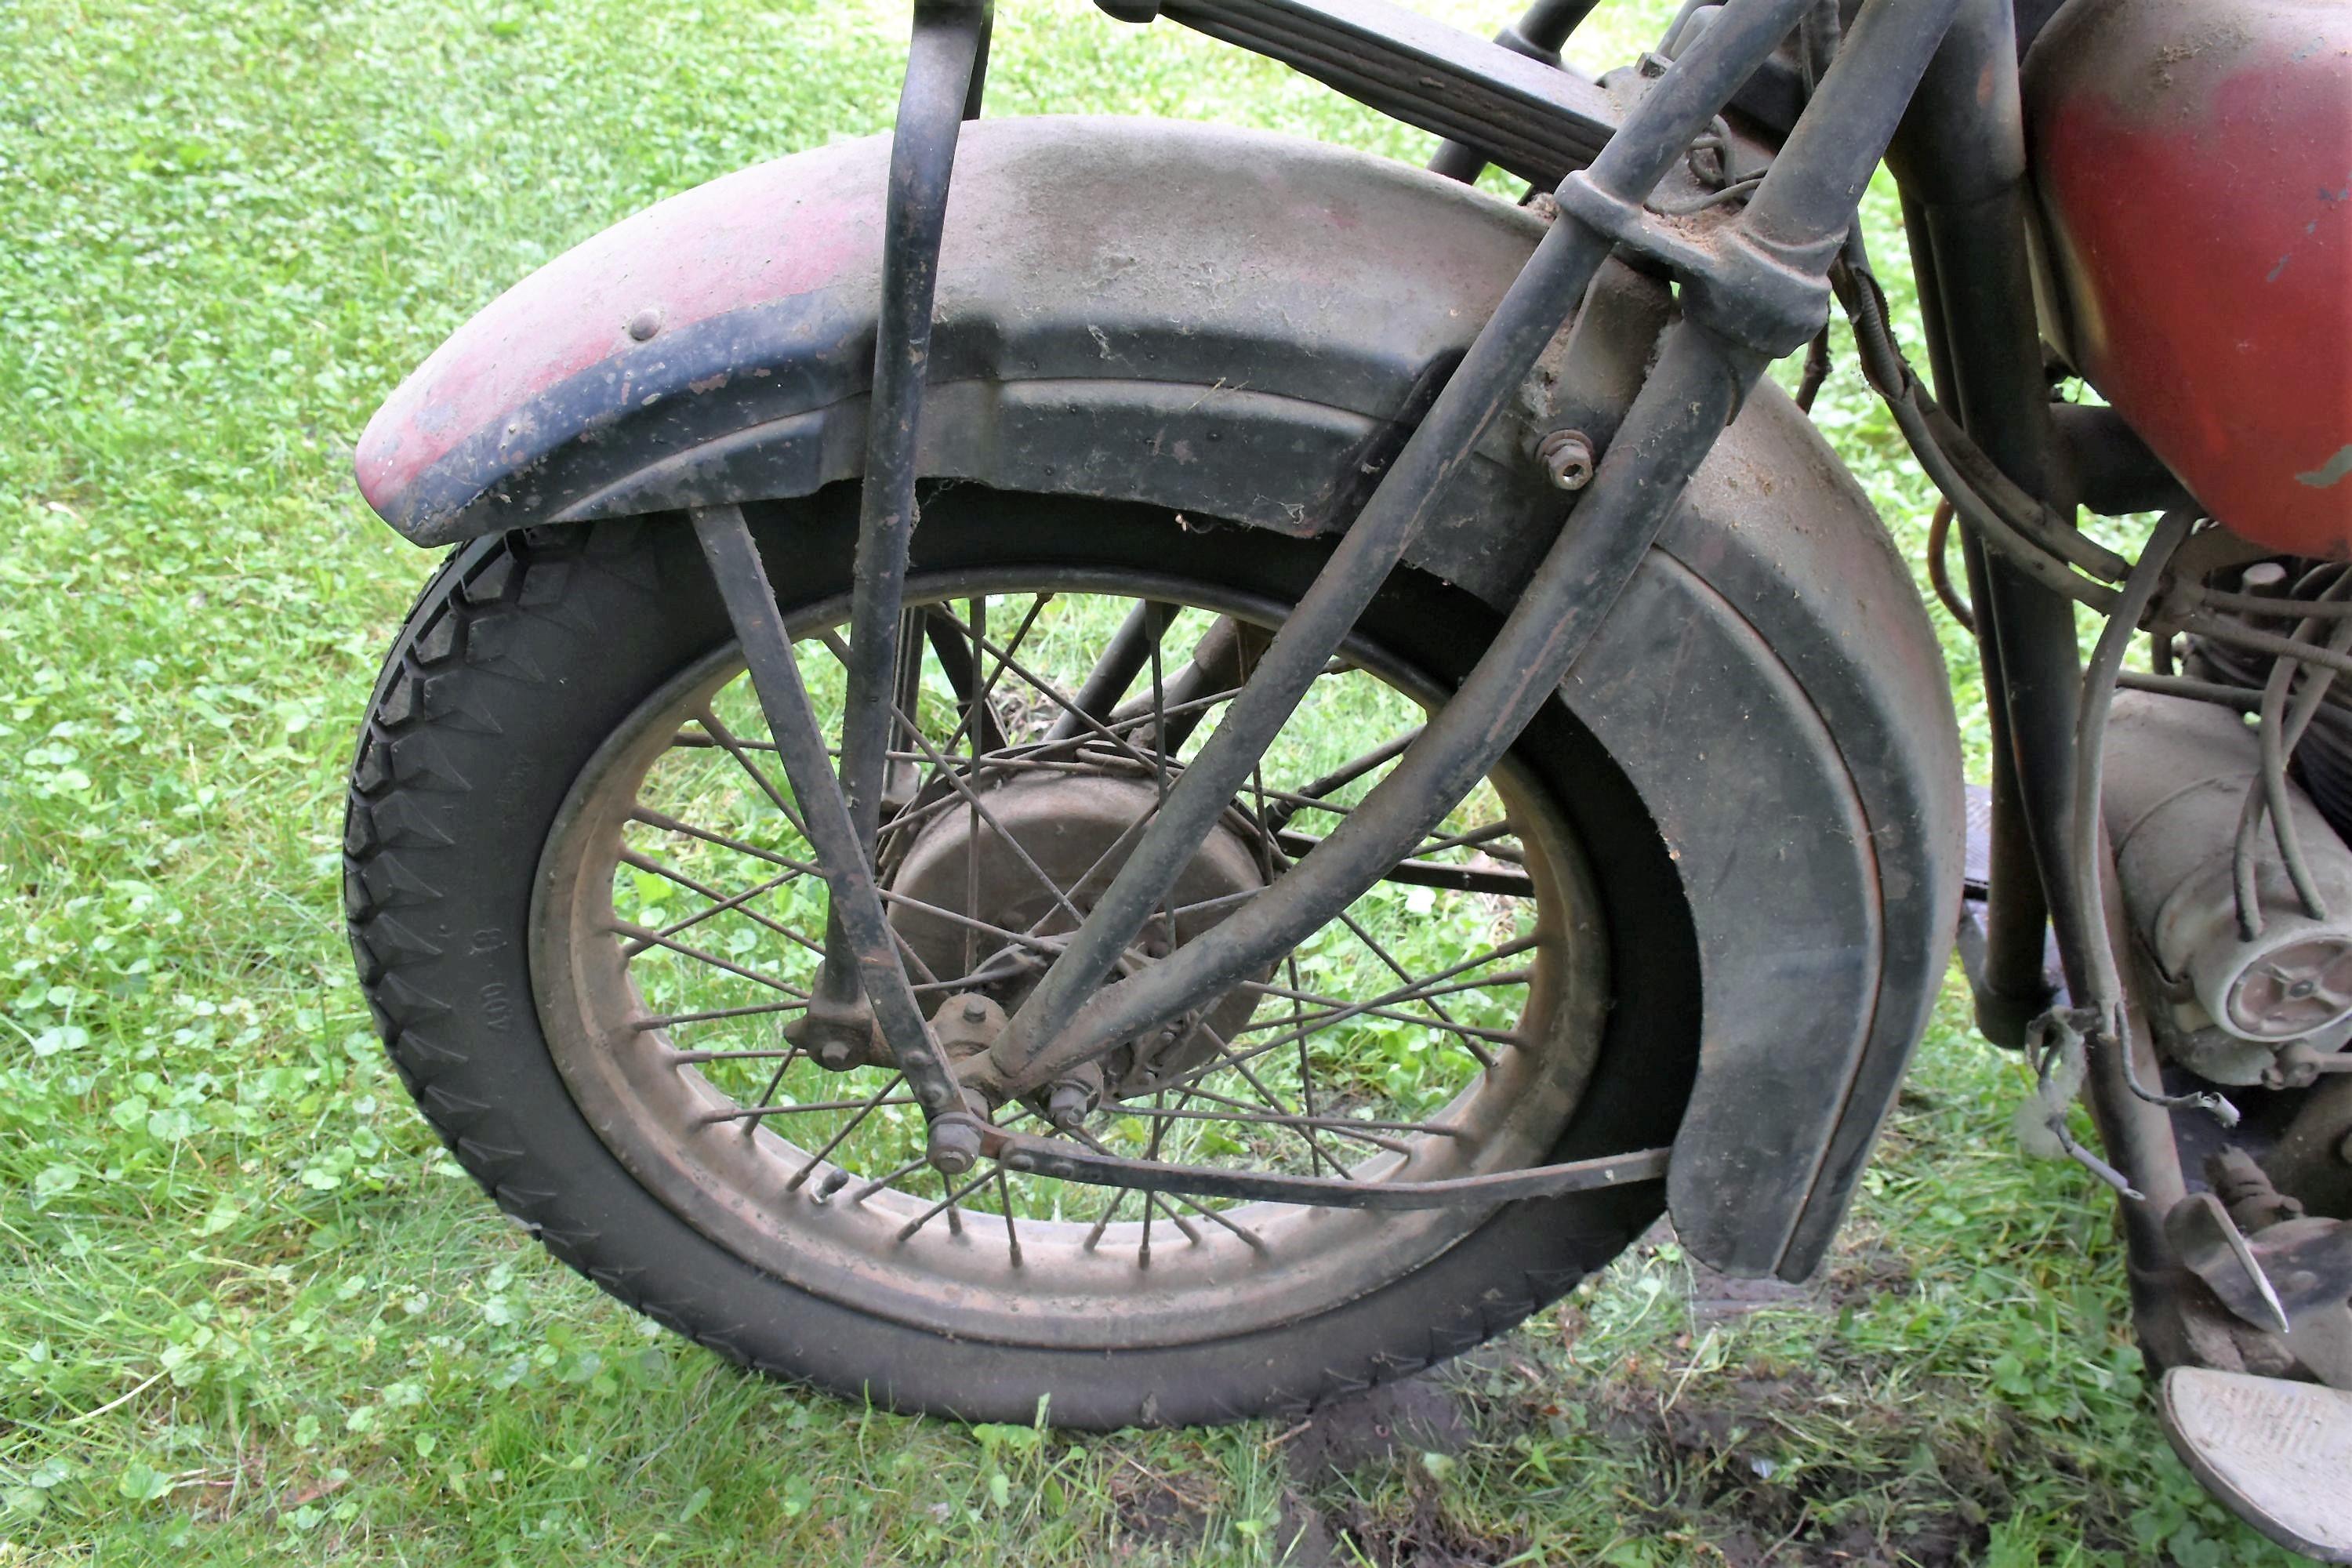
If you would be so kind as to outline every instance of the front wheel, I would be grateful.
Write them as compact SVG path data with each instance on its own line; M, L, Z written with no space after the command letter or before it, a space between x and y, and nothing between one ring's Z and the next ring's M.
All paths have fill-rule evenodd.
M949 1180L924 1163L924 1120L882 1049L819 1063L795 1039L825 938L825 894L728 626L688 528L652 519L483 540L453 556L415 607L388 661L354 765L345 887L362 977L403 1075L458 1158L556 1253L624 1301L737 1360L906 1409L1087 1426L1213 1421L1301 1407L1453 1354L1513 1324L1614 1254L1660 1207L1656 1184L1475 1210L1394 1213L1118 1193L983 1166ZM1413 856L1291 954L1151 1037L1127 1042L1055 1102L1003 1106L997 1121L1132 1158L1379 1183L1483 1174L1669 1141L1695 1048L1696 967L1671 867L1628 784L1565 710L1554 706ZM1135 507L954 489L928 501L910 563L905 663L875 865L909 977L951 1050L1018 1008L1321 563L1324 545ZM1129 973L1225 919L1341 819L1476 659L1494 621L1465 595L1400 571L1286 728L1121 964ZM856 497L838 491L756 512L752 523L819 710L838 704Z

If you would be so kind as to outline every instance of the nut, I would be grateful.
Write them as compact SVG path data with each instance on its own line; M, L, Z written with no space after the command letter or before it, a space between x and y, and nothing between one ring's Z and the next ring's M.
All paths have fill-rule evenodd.
M1067 1131L1081 1126L1095 1106L1097 1096L1090 1085L1076 1080L1065 1080L1055 1085L1048 1097L1046 1108L1047 1120L1055 1127Z
M1581 431L1565 428L1545 436L1536 452L1554 487L1568 491L1579 490L1591 482L1594 473L1595 458L1590 440Z
M929 1126L927 1155L929 1164L946 1175L959 1175L970 1170L982 1152L982 1130L978 1120L966 1113L950 1112L934 1121Z

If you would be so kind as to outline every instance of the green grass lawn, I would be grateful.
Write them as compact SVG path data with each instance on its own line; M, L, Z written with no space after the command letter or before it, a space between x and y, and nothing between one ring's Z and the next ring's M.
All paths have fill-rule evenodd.
M905 26L894 5L291 0L14 0L0 11L0 1562L722 1563L1275 1562L1309 1518L1343 1562L2254 1563L2268 1550L2205 1501L2161 1443L2131 1344L2108 1203L2076 1170L2022 1162L2006 1131L2020 1077L1947 1003L1824 1281L1805 1298L1722 1319L1672 1245L1646 1247L1453 1376L1459 1418L1390 1457L1332 1465L1318 1436L1259 1426L1092 1438L900 1419L751 1378L635 1319L542 1255L441 1155L370 1034L338 926L337 850L345 752L382 650L430 563L368 516L349 479L350 447L374 403L450 329L521 272L634 209L732 167L887 124ZM1428 143L1294 77L1169 27L1123 28L1075 0L1005 0L994 50L990 112L1093 110L1251 121L1420 160ZM1924 493L1851 374L1840 373L1821 417L1916 555ZM1604 13L1573 53L1592 65L1631 58L1674 6L1645 0ZM1889 270L1901 254L1883 194L1869 208ZM1497 3L1444 7L1483 29Z

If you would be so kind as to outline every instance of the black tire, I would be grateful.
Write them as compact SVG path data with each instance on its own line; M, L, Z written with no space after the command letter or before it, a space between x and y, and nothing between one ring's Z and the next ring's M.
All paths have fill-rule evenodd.
M1228 1337L1111 1352L992 1344L887 1320L790 1285L705 1237L646 1189L600 1138L570 1093L537 1023L527 936L541 847L576 776L623 717L731 636L688 529L673 517L528 531L460 548L429 584L391 650L357 749L346 826L345 900L353 950L373 1015L404 1082L457 1160L554 1254L618 1300L737 1363L905 1409L1025 1421L1045 1394L1057 1425L1193 1424L1297 1411L1429 1365L1508 1329L1616 1255L1662 1208L1660 1184L1509 1205L1423 1267L1316 1316ZM1674 869L1630 784L1558 704L1531 726L1519 749L1558 790L1591 858L1604 907L1612 993L1600 1057L1554 1155L1577 1158L1671 1142L1696 1059L1696 957ZM958 489L929 499L916 542L916 571L1020 554L1181 571L1266 596L1296 598L1327 546L1252 530L1200 527L1156 509ZM1400 570L1362 625L1429 671L1457 680L1486 642L1492 612L1435 581ZM753 514L771 575L788 604L845 594L856 496L838 489Z

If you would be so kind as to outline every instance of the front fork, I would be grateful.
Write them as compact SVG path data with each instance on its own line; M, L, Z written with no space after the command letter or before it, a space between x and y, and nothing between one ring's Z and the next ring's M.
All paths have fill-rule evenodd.
M824 967L837 991L854 975L872 1020L929 1120L929 1159L952 1174L985 1153L1010 1163L1072 1159L1071 1145L1002 1132L985 1121L988 1102L1032 1095L1127 1040L1160 1026L1289 949L1360 895L1466 795L1553 693L1644 557L1692 478L1768 364L1811 340L1828 317L1827 271L1854 222L1856 205L1961 0L1868 0L1772 166L1738 216L1670 226L1644 210L1650 193L1810 9L1812 0L1729 0L1639 100L1593 163L1560 183L1556 220L1244 684L1063 952L986 1051L952 1067L924 1019L894 945L869 859L903 595L930 302L957 123L976 98L985 5L920 5L893 156L880 323L850 634L851 663L841 772L836 777L740 509L698 508L693 516L825 876L835 914ZM1673 275L1685 308L1562 530L1491 645L1457 692L1340 827L1228 920L1139 973L1103 984L1469 458L1475 446L1579 305L1598 268L1622 249ZM1068 1174L1120 1184L1168 1179L1082 1164ZM1547 1179L1575 1184L1585 1176L1557 1166Z

